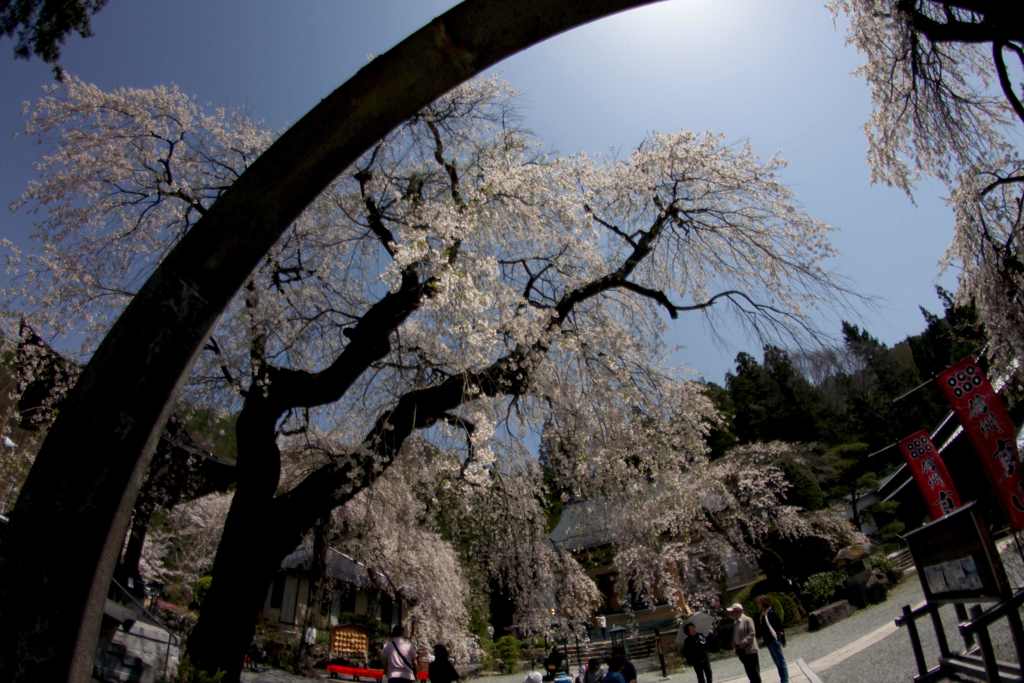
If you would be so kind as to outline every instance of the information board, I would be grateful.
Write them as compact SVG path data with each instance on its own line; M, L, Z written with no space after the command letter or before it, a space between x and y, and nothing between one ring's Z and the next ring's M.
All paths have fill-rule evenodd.
M975 602L994 601L1010 598L1011 591L1001 559L990 536L986 522L978 511L975 503L971 502L945 516L904 535L913 557L926 599L929 603Z

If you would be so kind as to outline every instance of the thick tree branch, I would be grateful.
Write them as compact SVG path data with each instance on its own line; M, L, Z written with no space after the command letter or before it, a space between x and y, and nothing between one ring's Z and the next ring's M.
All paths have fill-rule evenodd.
M430 131L434 141L434 157L438 164L440 164L447 174L449 179L450 193L453 200L457 206L462 207L463 203L459 187L459 180L458 171L455 163L449 161L444 158L444 148L442 139L437 124L428 118L424 121Z
M974 43L990 42L1002 37L1006 28L997 28L991 21L973 22L968 22L956 20L944 22L937 21L926 14L914 8L916 0L900 0L898 6L910 24L911 28L925 36L933 43L953 42Z
M367 186L372 178L372 172L368 169L358 171L354 176L359 185L362 198L366 209L370 229L377 237L385 250L390 256L394 257L396 241L392 232L384 225L382 213L374 200L367 190Z
M1014 91L1003 56L1003 50L1007 48L1010 44L1006 42L993 42L992 48L993 58L1001 87L1005 96L1018 118L1024 123L1024 106Z

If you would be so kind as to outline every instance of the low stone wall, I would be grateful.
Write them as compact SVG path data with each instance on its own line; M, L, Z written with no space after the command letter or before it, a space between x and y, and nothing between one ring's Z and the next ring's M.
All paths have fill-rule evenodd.
M141 683L150 683L158 680L173 679L177 672L180 655L178 644L170 643L167 631L154 625L136 621L128 631L118 628L105 652L99 657L97 669L102 681L129 681Z
M808 616L808 631L815 631L830 625L848 617L853 612L853 608L846 599L830 604L812 612Z

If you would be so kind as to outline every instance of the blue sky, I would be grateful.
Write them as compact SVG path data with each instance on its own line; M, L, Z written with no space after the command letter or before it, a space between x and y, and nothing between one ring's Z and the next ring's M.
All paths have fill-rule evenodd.
M784 176L807 211L836 227L834 241L841 254L832 265L858 291L878 298L877 304L854 319L889 344L921 329L920 305L939 310L933 287L938 280L938 262L951 236L952 218L936 182L920 184L913 205L901 192L869 184L863 127L871 109L866 85L851 73L861 61L821 2L809 0L672 0L598 22L558 37L507 60L493 69L519 89L523 123L555 151L599 154L629 150L651 131L720 130L731 142L748 140L764 157L779 152L791 163ZM423 0L378 0L372 3L336 0L182 0L172 3L113 1L94 18L94 38L71 38L62 60L67 70L104 87L152 85L174 81L202 102L239 107L276 130L289 125L361 66L454 3ZM34 98L52 77L46 64L13 60L11 41L0 42L0 133L0 200L6 206L30 179L38 148L13 134L21 128L21 102ZM683 317L672 325L669 343L679 347L672 359L719 383L741 349L759 354L759 344L726 327L722 339L712 336L701 317ZM23 243L32 217L7 213L0 221L2 232ZM839 316L817 321L828 331L837 335ZM941 281L952 287L951 274Z

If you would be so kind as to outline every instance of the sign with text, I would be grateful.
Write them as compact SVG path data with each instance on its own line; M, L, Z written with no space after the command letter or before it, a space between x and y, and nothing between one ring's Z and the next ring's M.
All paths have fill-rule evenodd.
M932 518L937 519L951 512L960 505L960 498L941 456L933 444L927 431L921 430L902 439L899 443L899 447L925 500Z
M1011 526L1015 529L1024 529L1024 468L1020 460L1016 442L1016 430L1000 397L996 395L984 373L973 358L966 358L939 374L939 384L948 402L959 418L979 457Z
M926 599L930 603L942 603L970 601L994 601L1008 598L1012 593L1001 559L989 534L987 525L972 501L948 514L909 533L904 536L913 557Z

